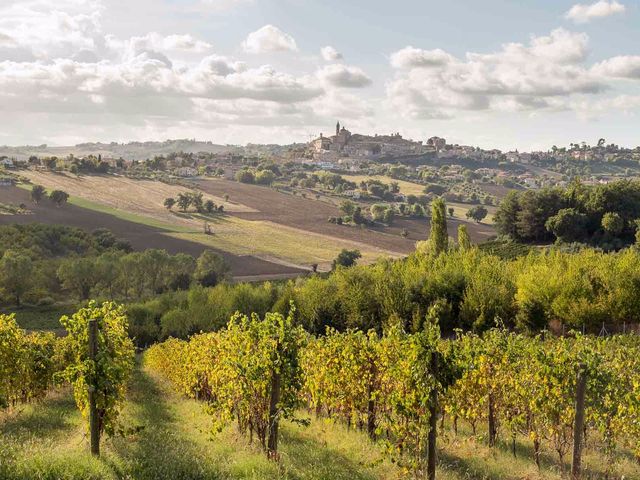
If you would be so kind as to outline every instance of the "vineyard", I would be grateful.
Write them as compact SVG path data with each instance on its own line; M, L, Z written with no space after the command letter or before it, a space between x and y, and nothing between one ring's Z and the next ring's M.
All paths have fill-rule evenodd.
M222 332L197 335L187 341L172 339L148 349L144 358L149 367L169 379L179 393L204 402L217 430L233 420L250 441L256 437L269 458L277 458L278 421L284 417L305 423L310 416L331 418L363 431L382 446L389 458L410 474L433 473L437 433L448 421L456 433L462 421L471 427L474 436L485 424L490 447L500 438L512 439L514 456L517 435L529 438L533 446L533 462L539 465L542 446L554 450L562 467L573 448L573 468L579 470L582 447L600 449L607 476L615 478L618 459L630 452L640 461L640 340L636 335L601 338L577 335L561 338L546 336L529 337L494 329L482 337L467 333L452 340L442 340L435 323L423 333L407 334L393 327L384 335L351 331L340 333L333 330L318 338L305 334L289 317L270 313L265 319L236 316ZM581 377L585 383L583 409L577 397ZM583 427L576 429L577 416L583 416Z
M18 327L13 316L0 315L0 397L3 409L10 412L30 404L35 412L66 388L71 390L92 452L98 456L103 433L107 459L141 437L143 429L176 429L175 419L161 415L145 425L130 421L130 390L144 391L151 405L162 401L146 374L166 379L178 396L190 399L209 420L200 420L197 428L212 439L229 442L230 423L247 444L262 451L266 462L284 469L295 468L291 439L308 431L327 439L327 428L345 435L361 435L362 441L350 436L350 444L370 445L381 455L365 468L395 469L396 474L383 478L416 477L433 478L451 461L445 450L474 438L470 459L480 451L507 454L541 472L554 455L559 475L575 478L634 478L640 456L640 338L634 334L605 337L586 336L572 331L562 338L544 332L534 337L495 328L481 335L458 332L453 338L443 338L439 329L437 306L428 311L422 332L407 334L399 323L388 325L384 333L329 329L320 337L303 330L293 303L288 316L269 312L263 317L235 314L223 330L193 335L189 340L169 339L150 348L143 354L143 373L136 370L125 308L112 303L92 304L60 320L68 335L59 338L49 333L28 333ZM170 478L168 471L191 468L170 457L171 466L161 474L149 463L142 478ZM9 473L6 452L0 455L0 473L8 478L33 478ZM41 478L85 478L86 469L77 474L45 476ZM155 439L154 462L163 462L163 450ZM186 472L181 478L219 478L214 474L201 476ZM310 447L315 455L327 445ZM333 478L330 473L307 478ZM110 474L95 474L95 478L111 478ZM600 465L594 472L595 454Z
M93 442L98 442L102 432L112 435L120 428L118 416L134 365L134 346L128 335L128 323L123 307L108 302L98 307L92 302L86 307L69 317L65 316L59 319L69 335L59 338L50 333L27 333L18 327L14 316L0 315L0 407L6 408L44 398L51 389L64 383L72 385L77 407L90 424L93 450ZM90 350L91 325L94 331L95 353Z

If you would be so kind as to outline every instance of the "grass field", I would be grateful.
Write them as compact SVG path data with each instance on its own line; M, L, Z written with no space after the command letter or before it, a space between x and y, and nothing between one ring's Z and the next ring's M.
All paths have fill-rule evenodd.
M308 428L285 421L282 426L280 444L281 463L268 462L257 446L251 445L231 427L212 437L210 430L211 420L204 412L202 405L176 395L163 380L138 367L135 373L123 412L123 424L138 432L103 441L101 459L94 459L88 453L88 444L82 420L69 389L56 390L43 403L23 406L0 417L0 476L3 480L62 479L66 480L105 479L167 480L230 479L386 480L407 478L406 473L386 458L380 445L371 443L364 433L324 419L312 419ZM482 479L530 480L563 478L553 452L543 451L542 469L539 473L532 460L530 442L523 439L517 443L517 458L512 457L509 444L500 442L494 450L488 448L484 436L474 436L462 425L457 437L447 426L440 434L438 479L445 480ZM591 471L590 479L602 478L602 461L592 446L585 458L585 467ZM639 478L640 472L630 459L622 458L616 468L628 479ZM300 417L310 417L306 412L300 412Z
M63 189L71 195L69 203L86 209L111 215L124 220L156 228L162 231L162 235L183 239L209 246L238 255L250 255L278 263L301 265L319 264L321 269L327 269L342 248L361 250L364 262L371 262L382 256L399 256L398 252L375 247L365 243L326 235L268 221L241 218L233 214L255 214L258 210L238 203L225 202L225 210L232 215L206 217L201 215L166 210L163 205L164 199L187 189L157 182L132 180L123 177L103 176L78 178L64 174L54 174L28 171L24 174L34 183L43 185L49 189ZM205 235L203 227L205 220L213 226L215 235ZM221 199L217 196L207 194L204 198Z

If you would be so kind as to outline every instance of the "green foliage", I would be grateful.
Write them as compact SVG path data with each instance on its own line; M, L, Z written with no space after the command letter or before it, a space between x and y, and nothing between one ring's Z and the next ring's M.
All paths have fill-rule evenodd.
M469 250L472 246L471 240L468 232L467 225L461 224L458 228L458 246L461 251L465 251Z
M33 263L29 257L17 251L11 250L6 250L0 261L0 287L5 294L10 296L14 299L17 306L20 306L22 297L35 284Z
M438 255L447 251L449 242L448 237L446 215L446 206L444 200L439 197L432 202L431 213L430 234L427 242L427 251L433 255Z
M41 185L34 185L31 190L31 197L33 201L37 204L38 203L45 197L46 193L46 192L45 188Z
M603 228L605 232L613 236L617 236L621 234L624 228L624 221L621 216L617 213L613 212L608 212L603 215L601 223Z
M63 191L59 190L53 190L49 195L49 199L58 207L60 207L67 203L69 196L69 194Z
M163 204L164 206L167 210L171 210L176 203L176 201L174 198L170 197L165 199Z
M61 366L61 358L59 358L55 336L50 333L32 333L28 334L18 326L13 315L0 315L0 411L19 402L25 402L42 398L53 385L54 374Z
M475 221L479 223L487 216L488 210L484 206L480 205L476 205L468 210L466 214L467 218L473 219Z
M229 276L230 268L221 255L211 250L205 250L198 259L196 265L196 269L194 273L194 279L199 282L202 286L208 287L212 287L223 281Z
M262 185L270 185L274 182L276 178L276 174L270 170L260 170L255 176L255 183ZM252 183L250 182L242 182L245 183ZM238 180L241 181L243 180Z
M118 429L118 416L125 397L126 388L134 367L134 346L128 335L128 322L124 307L111 303L105 303L100 306L91 301L89 306L78 311L70 317L64 316L59 320L68 332L67 343L71 363L59 376L72 384L77 405L83 416L88 419L88 388L93 390L98 411L99 430L111 435L115 434ZM95 361L88 359L89 320L96 320L98 328L98 354Z
M350 267L356 264L356 261L361 258L361 254L359 250L353 250L343 249L334 260L332 266L333 271L338 267Z
M547 230L554 234L557 239L563 242L570 242L577 241L584 238L584 231L587 225L588 219L586 215L572 208L560 209L557 214L551 217L546 221L545 226Z
M266 451L266 439L280 418L292 418L299 403L298 393L301 387L301 372L298 361L298 352L305 342L305 334L301 327L293 325L293 308L288 316L270 313L261 320L255 313L250 317L238 314L234 315L226 328L217 333L196 335L188 342L172 340L154 346L145 353L145 363L155 370L168 377L181 393L206 402L208 412L214 417L214 430L220 431L228 423L235 420L240 431L251 437L255 434ZM279 379L279 399L275 418L270 416L270 400L276 375Z
M640 181L622 180L605 185L587 186L575 182L566 189L543 189L538 191L510 192L502 202L495 216L496 225L500 233L522 242L545 242L555 239L563 241L577 241L603 247L607 249L618 249L622 246L633 242L635 220L640 217Z
M236 176L235 175L236 180L242 183L248 183L250 184L255 183L255 176L254 174L251 170L245 169L237 171Z

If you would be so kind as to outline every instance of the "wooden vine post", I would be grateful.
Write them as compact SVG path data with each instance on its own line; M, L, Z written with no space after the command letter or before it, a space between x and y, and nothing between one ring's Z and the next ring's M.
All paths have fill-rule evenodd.
M278 460L278 455L277 451L278 447L278 430L279 426L278 411L278 404L280 403L281 389L281 373L277 367L273 369L271 385L270 400L268 424L269 425L267 449L269 458L273 460ZM280 356L282 348L279 343L278 348L278 352Z
M585 414L585 402L587 379L586 365L581 364L578 371L576 388L575 401L574 437L571 477L573 480L577 480L581 478L581 458L583 443L584 422Z
M436 480L436 448L437 426L438 398L438 390L435 384L430 393L429 410L429 423L428 444L427 467L427 480ZM431 354L431 375L435 378L438 368L438 359L437 352L433 351Z
M100 432L98 415L95 394L95 385L89 385L88 388L89 412L90 444L91 454L98 457L100 453ZM90 319L88 323L88 339L89 359L95 362L98 351L98 325L96 319Z

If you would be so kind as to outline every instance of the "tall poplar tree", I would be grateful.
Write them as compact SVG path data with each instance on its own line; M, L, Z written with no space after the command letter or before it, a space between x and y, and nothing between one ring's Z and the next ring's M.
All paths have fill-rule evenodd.
M448 247L448 239L446 215L446 206L444 200L441 198L437 198L432 202L431 211L431 217L429 243L429 248L430 252L436 255L447 251Z

